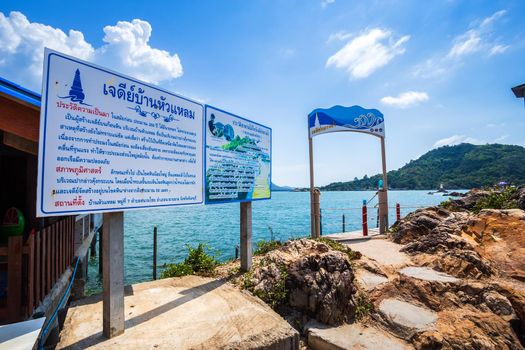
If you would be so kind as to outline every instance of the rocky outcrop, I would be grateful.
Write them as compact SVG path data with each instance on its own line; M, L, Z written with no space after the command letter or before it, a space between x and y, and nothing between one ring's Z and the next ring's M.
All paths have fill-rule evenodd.
M392 229L392 240L397 243L404 244L413 242L432 233L433 236L440 235L447 236L458 233L467 222L469 218L469 214L461 212L453 212L441 207L429 207L431 208L422 209L415 211L396 224Z
M317 241L305 239L286 242L284 246L268 253L253 267L251 272L244 276L243 286L267 302L276 306L283 306L309 318L313 318L320 322L330 325L337 325L354 318L355 308L354 295L356 291L354 284L354 273L346 253L332 249L327 245Z
M485 209L477 213L468 210L475 207L478 200L489 194L485 191L473 191L464 197L451 202L456 206L447 205L451 210L441 207L436 207L419 210L409 215L396 224L391 235L392 240L403 245L401 251L409 254L414 262L449 274L460 279L453 283L444 283L438 279L426 280L415 273L402 273L373 292L371 296L376 306L385 298L400 298L438 313L434 329L412 333L408 339L406 333L403 337L418 349L523 349L525 343L525 212L521 209ZM525 188L515 191L514 199L520 206L525 203ZM393 328L394 333L402 335Z
M523 210L525 210L525 186L520 186L516 191L512 197L512 199L516 200L519 208Z
M475 208L478 201L490 195L492 191L481 190L475 189L470 191L464 195L460 198L450 201L447 206L450 209L456 211L467 211L471 210Z
M477 244L474 249L487 261L496 266L501 273L512 278L525 282L525 211L519 209L497 210L487 209L489 210L483 210L469 221L469 225L465 229L464 233L470 236Z

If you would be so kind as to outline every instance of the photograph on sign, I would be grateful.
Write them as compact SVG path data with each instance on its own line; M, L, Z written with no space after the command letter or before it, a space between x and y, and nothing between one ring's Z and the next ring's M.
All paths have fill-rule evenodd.
M205 109L205 196L205 204L232 202L238 202L271 199L271 129L259 124L207 105Z
M344 107L339 105L326 109L320 108L313 111L308 115L310 138L321 134L342 131L351 131L371 134L380 137L385 137L384 120L384 116L378 109L366 109L360 106Z
M64 215L81 213L119 211L132 209L203 203L203 108L201 104L107 69L46 49L45 54L39 149L37 211L39 216Z

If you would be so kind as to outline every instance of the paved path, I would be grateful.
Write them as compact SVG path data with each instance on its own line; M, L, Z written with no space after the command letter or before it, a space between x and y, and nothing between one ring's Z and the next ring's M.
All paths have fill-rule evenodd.
M88 297L72 305L67 314L58 349L156 349L248 349L257 348L298 349L298 333L283 319L262 301L243 292L222 281L194 276L187 276L181 278L167 279L133 285L125 298L125 333L109 340L102 337L102 303L99 296Z
M338 327L327 327L319 326L310 327L308 331L308 343L311 348L315 350L339 350L343 349L378 350L406 350L413 349L411 346L382 330L371 327L367 327L357 324L348 324Z
M367 241L347 242L343 242L352 249L360 252L367 257L378 262L380 265L401 266L410 263L410 257L404 253L400 252L402 246L385 239L372 239Z

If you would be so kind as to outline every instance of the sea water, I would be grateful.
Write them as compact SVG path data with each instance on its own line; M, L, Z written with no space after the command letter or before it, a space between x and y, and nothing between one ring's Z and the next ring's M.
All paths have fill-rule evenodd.
M235 246L240 245L239 224L240 203L225 204L186 206L125 212L124 217L124 241L125 283L130 284L152 280L153 250L153 227L158 226L158 253L157 257L158 275L163 264L183 261L187 254L187 246L196 246L200 243L204 243L219 261L235 258ZM263 201L254 201L252 207L252 239L254 247L258 241L273 239L284 241L291 238L304 237L310 235L310 215L309 192L272 192L272 199ZM347 191L343 192L321 192L322 234L342 232L342 216L345 215L345 231L361 230L362 225L362 202L372 199L368 205L368 224L370 229L377 226L377 197L373 198L374 191ZM394 224L396 213L395 206L398 202L401 206L401 216L405 215L419 207L426 207L439 204L450 197L436 194L431 195L426 191L389 191L389 222ZM97 257L90 259L86 289L87 294L101 292L101 277L98 273L98 250Z

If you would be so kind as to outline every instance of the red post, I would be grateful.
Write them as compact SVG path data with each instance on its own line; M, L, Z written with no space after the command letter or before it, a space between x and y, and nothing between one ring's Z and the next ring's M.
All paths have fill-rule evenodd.
M368 225L367 210L366 201L363 201L362 212L362 218L363 236L368 236Z
M398 202L396 205L396 220L398 221L402 220L401 219L400 205Z

